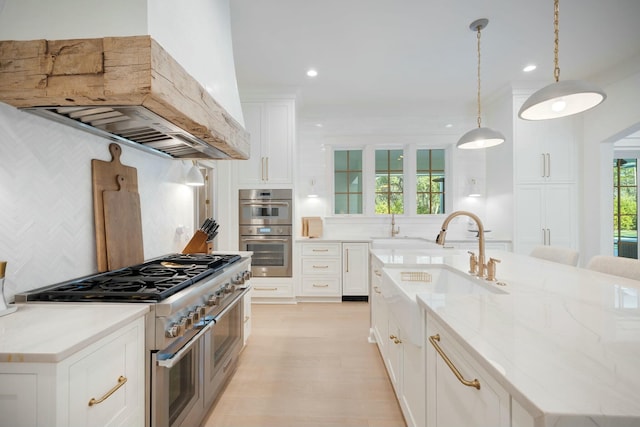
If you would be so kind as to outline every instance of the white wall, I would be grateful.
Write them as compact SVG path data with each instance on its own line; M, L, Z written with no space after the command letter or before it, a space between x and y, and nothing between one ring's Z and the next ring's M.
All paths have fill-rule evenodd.
M640 129L640 57L630 58L629 63L618 66L616 80L612 79L603 88L607 94L605 102L594 109L584 113L584 132L582 188L582 202L583 228L581 232L581 258L585 261L598 254L612 254L613 218L611 201L613 144L617 140Z
M97 272L91 170L91 159L112 160L108 150L109 140L35 116L0 102L0 259L8 261L6 276L7 297L11 298L14 293L28 290ZM123 150L121 160L123 164L137 168L143 227L144 254L147 259L174 252L179 252L193 233L193 189L183 184L185 170L189 165L182 162L160 157L120 144ZM175 232L179 225L187 227L182 237Z
M0 2L0 40L60 39L77 38L96 38L110 36L150 35L182 65L188 73L198 81L231 116L244 126L244 121L239 99L231 41L229 0L190 0L186 3L166 0L59 0L53 1L31 0L5 0L3 8Z

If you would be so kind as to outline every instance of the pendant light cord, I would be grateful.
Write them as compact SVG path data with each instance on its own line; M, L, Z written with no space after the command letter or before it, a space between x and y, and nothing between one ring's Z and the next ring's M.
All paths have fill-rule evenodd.
M477 112L478 116L477 119L478 128L482 127L481 126L481 84L480 51L481 27L481 25L478 25L477 30L477 87L478 85L477 92Z
M556 82L559 82L560 73L559 62L559 0L554 0L554 31L555 35L554 46L554 77Z

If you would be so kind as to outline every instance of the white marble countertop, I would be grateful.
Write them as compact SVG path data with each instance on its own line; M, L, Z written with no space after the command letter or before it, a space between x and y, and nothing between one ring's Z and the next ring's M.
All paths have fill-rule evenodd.
M421 293L417 295L418 304L439 320L447 331L457 337L466 349L536 420L536 426L640 426L640 282L506 252L487 250L487 255L501 260L497 267L497 280L506 283L505 294L437 294ZM416 267L442 263L463 271L468 270L468 255L436 257L422 254L420 250L385 250L370 251L385 265L400 264Z
M17 311L0 318L0 362L56 363L149 312L149 304L51 303L17 304Z

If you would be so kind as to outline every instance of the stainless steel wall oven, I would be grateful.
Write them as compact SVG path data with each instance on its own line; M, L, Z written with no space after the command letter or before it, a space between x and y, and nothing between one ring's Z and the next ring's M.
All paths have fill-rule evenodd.
M240 251L253 251L252 262L252 275L259 277L292 277L292 219L293 215L292 194L291 189L275 189L273 190L239 190L239 241Z

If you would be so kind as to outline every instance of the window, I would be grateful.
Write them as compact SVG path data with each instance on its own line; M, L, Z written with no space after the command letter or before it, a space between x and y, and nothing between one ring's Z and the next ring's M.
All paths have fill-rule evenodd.
M375 150L375 214L400 214L404 212L403 150Z
M421 215L426 214L443 214L445 211L445 155L443 149L419 149L416 153L416 180L417 202L417 214Z
M636 179L637 173L637 159L614 159L614 195L614 254L618 256L638 259L638 231L637 222L638 216L637 183Z
M362 177L363 169L362 150L343 150L334 152L334 214L363 214L362 189Z

